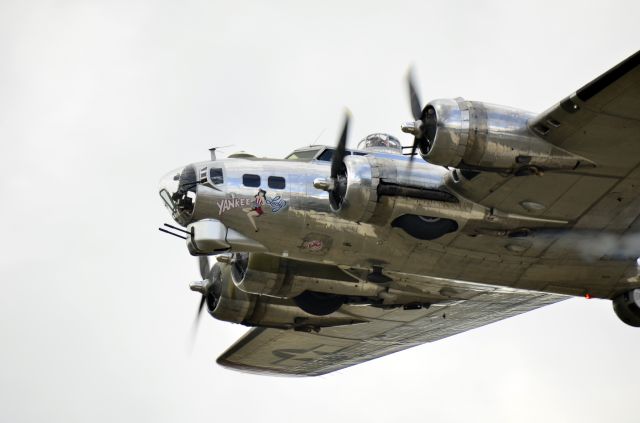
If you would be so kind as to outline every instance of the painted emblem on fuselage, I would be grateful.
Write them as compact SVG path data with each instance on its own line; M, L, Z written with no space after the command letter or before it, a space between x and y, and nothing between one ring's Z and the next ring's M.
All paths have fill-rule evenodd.
M280 195L276 195L276 196L270 198L265 196L265 200L267 204L271 207L271 212L276 213L286 207L287 203Z
M320 240L311 240L303 242L302 247L302 248L307 249L311 251L319 251L323 249L324 245L322 241Z
M266 204L266 191L260 189L254 197L253 207L243 209L255 231L258 232L259 230L256 223L255 218L263 215L264 211L262 207Z
M303 251L313 253L324 253L331 247L332 243L332 238L326 234L316 233L309 233L303 238L301 243L298 248Z
M224 199L217 202L219 210L219 216L228 211L235 208L242 208L253 205L253 200L249 198L232 198L230 199Z
M260 188L258 192L252 199L248 198L238 198L224 199L217 202L219 211L219 215L234 209L239 208L246 213L249 220L256 233L259 230L256 223L255 218L262 216L264 214L265 208L269 207L272 213L277 213L287 207L287 201L283 199L279 194L272 197L267 196L267 192Z
M277 213L287 206L287 201L283 199L279 194L272 197L266 196L266 191L260 189L258 193L253 199L249 198L235 198L223 199L216 202L219 210L219 215L236 208L255 208L258 201L262 203L261 208L264 204L268 205L273 213ZM262 197L264 199L258 200L258 197Z

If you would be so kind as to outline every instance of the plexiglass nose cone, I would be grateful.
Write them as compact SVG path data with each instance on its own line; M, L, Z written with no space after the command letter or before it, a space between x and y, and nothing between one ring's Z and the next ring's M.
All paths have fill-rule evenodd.
M186 226L190 220L194 207L196 195L196 178L195 171L191 165L172 171L161 178L159 185L159 194L165 206L170 212L174 220L181 225Z

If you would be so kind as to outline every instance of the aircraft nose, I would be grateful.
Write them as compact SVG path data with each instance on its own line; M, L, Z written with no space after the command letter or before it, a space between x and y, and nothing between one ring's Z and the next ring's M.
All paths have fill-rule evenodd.
M191 165L171 171L161 178L159 185L159 194L165 206L170 212L174 220L182 226L186 226L191 219L195 205L197 184L196 173L195 168Z

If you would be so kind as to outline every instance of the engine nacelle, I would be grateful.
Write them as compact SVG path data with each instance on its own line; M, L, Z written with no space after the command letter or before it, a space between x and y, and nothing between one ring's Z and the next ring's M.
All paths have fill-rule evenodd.
M342 173L338 175L337 188L329 197L332 210L343 219L358 222L384 221L393 213L393 204L389 205L380 199L384 196L413 198L448 203L455 203L459 200L443 187L443 181L447 169L431 166L412 166L409 162L371 156L353 156L345 157Z
M367 297L377 297L384 287L373 283L361 281L342 271L336 266L313 262L306 262L260 253L236 253L234 257L231 269L231 278L237 288L248 293L280 298L294 298L305 291L309 291L346 296Z
M206 299L208 313L215 318L226 322L239 323L248 326L255 326L274 327L286 329L305 329L309 327L315 327L332 326L336 324L346 324L351 323L350 319L332 317L328 318L320 318L304 312L292 301L266 297L246 292L238 288L233 282L231 274L232 265L221 263L217 263L221 267L222 288L219 296L208 295Z
M613 299L613 307L616 314L624 323L634 327L640 327L640 289L634 289Z
M217 263L213 266L219 266L220 270L219 276L221 280L221 287L219 295L211 294L207 295L206 300L207 309L210 315L219 320L235 323L244 323L250 316L253 309L259 298L259 296L246 293L236 288L232 281L230 273L230 266L224 263Z
M251 326L274 327L286 329L308 330L326 327L358 323L362 321L345 315L318 316L312 315L302 310L291 300L263 296L245 292L237 287L233 282L231 272L233 264L217 263L221 270L220 275L222 283L219 296L209 294L206 299L208 312L215 318L219 320Z
M434 164L456 168L524 174L536 173L545 170L574 169L581 166L595 166L593 162L557 147L536 136L528 127L528 123L535 115L528 112L508 107L479 102L466 101L458 97L457 99L441 99L430 102L423 111L422 120L422 135L419 150L423 159Z
M336 193L329 196L331 208L335 212L341 217L347 220L358 222L366 222L370 220L379 205L377 189L380 182L380 169L375 159L371 157L361 156L350 156L344 159L344 174L339 175L339 187Z

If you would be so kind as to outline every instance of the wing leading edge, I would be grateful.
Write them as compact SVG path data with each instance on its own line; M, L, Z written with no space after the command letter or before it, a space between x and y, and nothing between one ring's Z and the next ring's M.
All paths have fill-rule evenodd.
M596 163L597 167L589 173L621 178L625 176L640 163L640 84L640 50L628 58L533 119L530 123L531 129L544 139L571 152L583 155Z
M425 343L438 340L563 300L565 296L494 287L496 288L476 294L473 298L444 305L435 305L428 309L414 310L385 310L368 307L344 306L342 312L368 321L364 323L340 327L324 328L318 333L311 333L268 328L254 328L248 332L216 360L220 365L245 372L285 376L319 376Z

